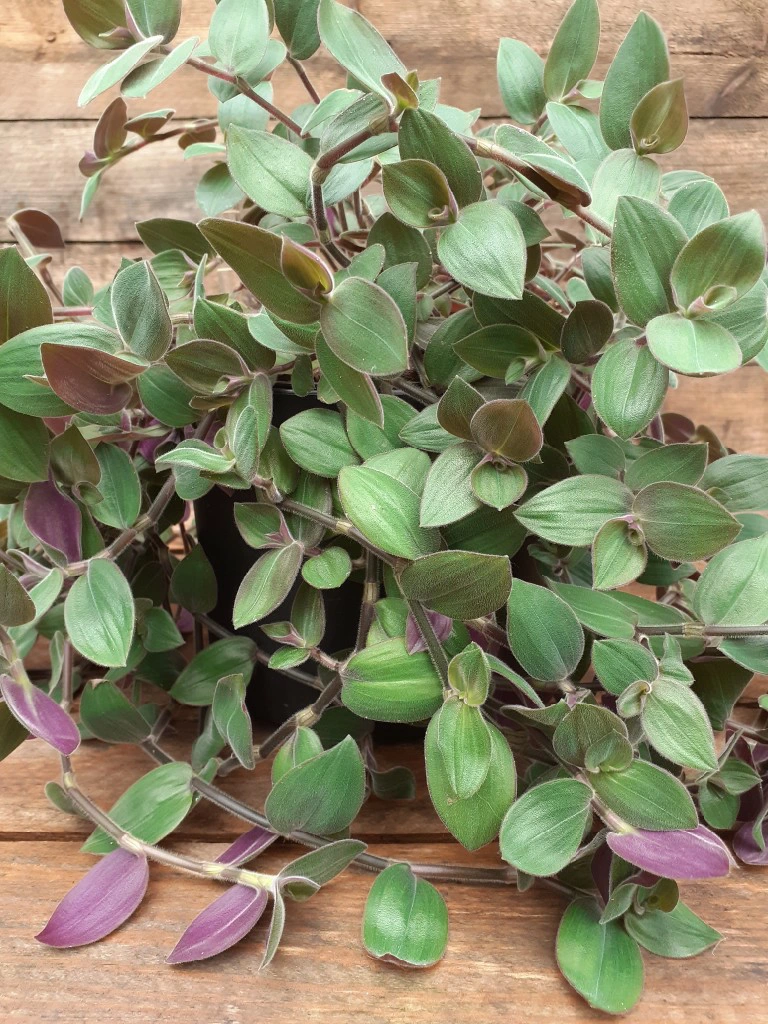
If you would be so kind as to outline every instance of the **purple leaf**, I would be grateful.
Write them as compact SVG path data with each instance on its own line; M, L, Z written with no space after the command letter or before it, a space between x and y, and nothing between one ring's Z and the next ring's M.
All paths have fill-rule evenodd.
M733 848L736 855L742 862L753 865L768 865L768 819L764 819L762 825L762 833L765 844L765 848L761 850L754 838L753 831L753 823L749 822L741 827L735 834L733 838Z
M259 826L254 826L253 828L239 837L217 858L217 862L239 866L256 857L278 838L277 834Z
M182 963L210 958L231 947L249 933L258 921L267 905L268 891L235 884L230 887L191 922L167 958L168 963Z
M36 937L41 943L58 948L74 947L98 941L114 931L130 917L142 901L148 885L149 869L146 858L118 848L100 860L67 894L59 904L45 927Z
M80 736L76 725L63 708L45 692L30 683L23 685L7 675L0 675L0 691L9 709L17 720L28 729L32 735L44 740L62 754L71 755L80 744Z
M678 880L688 880L718 877L728 875L731 864L731 859L728 849L719 837L702 824L695 829L660 832L639 830L627 833L608 833L607 843L614 852L632 864L662 877Z
M78 561L81 557L81 514L78 505L58 489L51 480L43 482L32 483L28 490L24 505L24 519L27 527L36 538L45 544L63 553L69 561Z
M409 654L426 651L427 646L412 615L409 612L406 622L406 646ZM450 636L453 625L452 619L437 612L424 610L439 641L444 642Z

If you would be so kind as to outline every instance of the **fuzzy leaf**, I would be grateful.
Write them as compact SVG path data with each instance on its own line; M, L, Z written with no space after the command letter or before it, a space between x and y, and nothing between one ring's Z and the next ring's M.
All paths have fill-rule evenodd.
M375 958L401 966L428 967L438 962L444 956L448 935L448 915L445 903L438 891L428 882L415 876L407 864L393 864L377 877L367 897L363 922L363 942L368 953Z

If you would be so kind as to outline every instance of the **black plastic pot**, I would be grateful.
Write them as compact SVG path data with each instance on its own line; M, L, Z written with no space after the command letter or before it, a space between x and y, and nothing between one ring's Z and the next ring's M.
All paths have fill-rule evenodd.
M246 545L235 526L234 502L256 500L253 492L239 491L228 493L215 486L210 492L195 502L195 515L199 540L216 574L218 585L218 602L211 615L214 621L231 630L234 600L243 577L261 553ZM247 692L249 709L254 717L269 724L280 724L291 714L312 702L317 691L265 666L257 665ZM322 647L329 652L346 650L355 644L362 589L359 583L350 577L339 589L324 592L327 625ZM300 398L290 391L275 389L272 423L277 426L297 413L321 405L314 396ZM251 637L267 654L275 651L280 645L266 636L257 623L240 629L237 633ZM285 600L270 617L271 620L289 619L292 599L300 584L300 578Z
M232 611L236 594L243 577L261 553L246 545L235 526L234 502L255 500L255 493L246 491L227 492L215 487L194 503L198 538L216 574L218 585L218 603L211 613L211 619L232 631ZM278 726L292 714L310 704L316 696L316 690L258 663L247 690L247 704L254 720ZM326 622L323 649L331 653L349 650L355 645L362 590L361 583L351 577L339 589L324 591ZM275 389L272 423L276 426L305 409L323 406L313 395L301 399L291 391ZM421 736L424 730L406 725L379 723L375 728L375 737L382 742L405 742ZM263 632L257 623L240 629L238 633L252 638L262 650L271 653L280 646ZM300 583L300 579L284 601L269 618L275 621L289 618L292 599Z

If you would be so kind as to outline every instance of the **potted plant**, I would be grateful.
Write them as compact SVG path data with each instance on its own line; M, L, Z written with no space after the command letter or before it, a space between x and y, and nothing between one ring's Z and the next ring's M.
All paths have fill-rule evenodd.
M756 212L732 215L717 183L700 171L662 171L658 158L683 144L688 112L657 22L639 14L601 83L590 77L600 38L596 0L574 0L544 60L518 40L500 41L499 86L511 123L491 124L440 101L440 81L419 79L360 14L333 0L219 0L206 38L175 42L181 0L103 5L66 0L68 18L88 44L116 52L83 86L82 105L119 83L83 160L85 210L102 177L136 150L175 137L187 156L213 159L196 192L206 217L197 224L162 217L136 225L149 256L123 263L100 291L75 267L57 289L43 251L58 243L56 224L39 211L21 210L9 222L19 245L0 251L0 469L4 542L0 554L0 750L5 757L31 733L60 752L63 778L47 792L60 809L83 814L97 827L85 847L101 859L62 901L38 938L52 947L94 942L122 924L143 900L151 860L230 884L181 936L169 962L212 957L240 939L272 904L264 963L277 952L288 898L305 899L350 864L378 871L363 912L363 943L373 957L422 967L440 960L447 942L447 905L430 880L553 886L570 897L555 941L561 973L595 1008L623 1013L641 996L644 949L673 958L698 954L721 937L679 900L678 881L727 875L734 853L745 863L765 863L765 719L746 726L732 710L754 672L768 671L768 458L731 453L712 432L662 408L676 377L725 374L762 355L767 336L764 230ZM412 795L411 773L378 771L370 742L374 722L422 726L429 796L449 832L470 851L500 839L497 868L391 863L348 836L364 799ZM74 754L80 742L137 743L157 764L106 813L78 786ZM163 843L200 798L234 810L251 828L214 864L170 851ZM128 115L125 98L142 98L171 74L207 74L219 119L175 126L167 109ZM255 744L245 691L264 665L312 689L312 698ZM237 767L258 771L272 753L272 787L263 811L236 801L215 780ZM203 712L188 762L169 758L161 735L184 704ZM244 866L280 834L312 848L272 876ZM343 69L347 84L320 98L303 63L321 46ZM287 113L273 94L271 73L287 61L305 84L308 102ZM32 680L23 663L39 636L49 640L51 672ZM328 622L331 594L348 585L353 598Z

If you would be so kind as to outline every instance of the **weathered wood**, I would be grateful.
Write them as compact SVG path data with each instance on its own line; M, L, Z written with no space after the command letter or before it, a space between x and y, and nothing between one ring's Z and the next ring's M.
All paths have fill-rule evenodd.
M244 941L219 958L173 971L162 962L189 921L220 891L214 882L201 882L153 864L148 897L133 919L102 943L72 951L51 950L33 940L59 900L93 863L70 842L26 842L9 843L0 850L0 934L3 951L3 984L0 990L0 1015L4 1020L56 1024L100 1024L106 1018L140 1024L281 1024L299 1015L318 1024L363 1020L368 1024L409 1024L416 1019L427 1024L510 1021L532 1024L584 1024L605 1019L575 996L558 974L554 956L554 938L565 900L538 885L526 893L448 885L441 886L449 908L451 932L445 962L430 971L404 971L368 959L359 939L362 910L372 876L350 869L309 902L289 905L284 941L273 964L262 974L256 974L267 926L263 921ZM634 1024L702 1024L706 1021L730 1024L764 1020L765 959L763 955L768 894L760 871L739 869L728 880L683 886L685 901L724 933L725 941L713 952L690 961L665 960L646 954L646 993L631 1019ZM442 846L390 845L376 851L400 858L437 861L445 857ZM266 870L276 870L294 851L280 846L269 851L259 863ZM203 857L217 856L221 845L187 844L184 851Z
M679 388L668 393L665 409L683 414L699 425L706 425L713 429L724 443L737 451L764 454L768 453L768 375L758 364L751 364L730 375L698 379L679 376Z
M41 741L30 740L17 749L0 767L0 839L21 835L86 837L93 830L85 820L63 814L50 805L43 793L44 784L59 777L58 756ZM450 840L431 805L424 776L423 750L419 744L391 745L378 744L376 750L381 768L404 764L413 769L417 782L417 798L410 801L383 801L372 796L366 803L354 826L354 835L368 841L390 835L402 839ZM83 787L96 802L107 810L129 785L155 766L155 762L137 747L109 745L89 740L74 756L74 766ZM185 821L178 833L183 839L217 838L232 839L247 829L247 824L202 800ZM252 773L239 770L216 782L221 788L260 810L270 789L270 765L262 764ZM162 745L175 756L187 758L192 732L183 721L179 733L170 732Z
M470 108L483 106L486 116L504 112L496 86L495 62L499 37L512 36L523 40L541 52L546 51L569 0L520 3L511 8L506 0L422 0L417 4L394 3L390 0L361 0L359 8L389 40L408 67L419 69L422 78L443 76L443 100ZM765 0L707 0L675 6L656 0L641 5L620 0L602 0L603 38L596 74L602 74L640 6L660 21L669 38L674 74L686 76L689 107L694 116L763 116L768 114L768 68L764 48ZM3 119L96 117L114 91L93 102L82 115L75 104L82 85L95 68L110 58L109 53L88 48L69 26L59 0L30 0L23 4L8 4L0 14L0 95L4 96ZM189 69L159 88L146 102L156 107L173 106L184 116L206 115L214 108L203 76ZM179 39L206 34L211 7L209 0L186 0ZM277 93L286 110L306 100L306 95L291 69L282 69L275 78ZM338 86L343 76L322 52L308 63L311 74L323 91Z
M4 126L4 145L7 158L0 184L0 212L5 216L23 206L42 207L58 219L67 240L111 242L137 239L134 222L160 214L198 219L203 215L194 198L195 185L211 162L204 158L185 160L174 140L162 141L131 155L104 175L100 188L83 221L78 221L83 180L76 165L92 139L93 125L89 122L18 122ZM664 169L687 168L705 169L720 183L735 212L755 206L768 220L768 195L760 186L761 169L768 164L768 120L746 118L734 120L713 119L693 121L685 147L661 161ZM10 238L4 223L0 227L0 241Z

